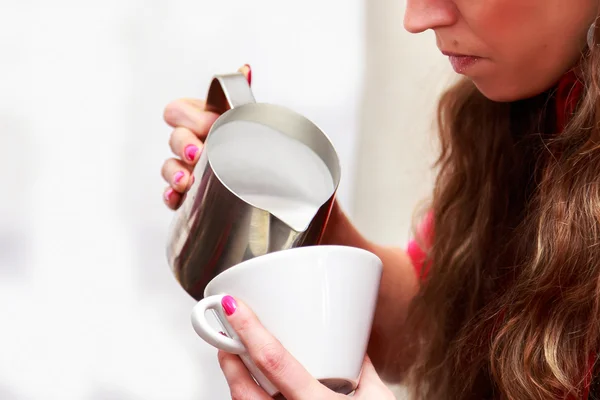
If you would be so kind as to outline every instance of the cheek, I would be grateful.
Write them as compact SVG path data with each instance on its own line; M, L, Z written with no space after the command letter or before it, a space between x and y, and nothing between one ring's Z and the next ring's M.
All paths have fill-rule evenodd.
M486 77L482 76L478 83L483 92L494 93L491 97L510 98L526 97L537 94L549 88L567 70L578 60L587 28L587 21L593 13L588 0L492 0L480 2L477 6L464 7L463 16L476 36L477 36L488 53L492 67Z
M465 8L463 15L466 21L470 21L469 25L476 36L480 38L490 53L490 58L501 58L516 52L519 48L531 43L534 38L542 36L541 33L547 29L542 22L545 11L540 0L492 0L488 1L482 1L477 5L471 5ZM542 47L546 44L538 42L537 47ZM556 0L541 0L546 3Z

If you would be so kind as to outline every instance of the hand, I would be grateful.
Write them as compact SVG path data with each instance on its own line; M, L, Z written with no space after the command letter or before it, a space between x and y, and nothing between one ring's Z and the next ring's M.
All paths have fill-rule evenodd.
M224 309L229 322L245 346L251 359L287 400L341 400L349 397L335 393L324 386L311 376L296 359L291 356L274 337L265 330L251 310L240 301L236 302L233 298L227 295ZM233 400L267 400L272 399L266 392L257 385L238 356L219 351L219 362L228 383ZM359 384L353 398L365 400L391 400L395 398L378 376L369 358L365 357Z
M212 112L205 111L205 101L194 99L180 99L169 104L164 111L164 119L167 124L174 128L170 137L169 144L172 151L176 156L165 161L162 167L162 175L169 186L164 192L163 198L167 206L172 209L177 209L181 204L183 197L193 182L191 173L198 160L203 147L203 143L211 127L219 116ZM246 77L251 84L251 71L250 66L246 65L239 69Z

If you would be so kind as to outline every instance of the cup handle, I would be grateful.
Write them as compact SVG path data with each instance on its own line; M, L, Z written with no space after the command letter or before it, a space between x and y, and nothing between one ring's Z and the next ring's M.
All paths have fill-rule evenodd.
M214 76L209 89L206 101L205 110L221 114L228 110L242 105L256 102L249 84L243 73L239 72L237 73L218 75Z
M222 314L222 310L221 301L224 295L215 295L204 298L194 306L191 317L192 325L196 333L205 341L211 345L226 352L239 355L247 352L244 346L238 339L224 336L213 329L206 317L206 313L209 309L215 311L218 315ZM226 320L219 318L219 322L224 323Z

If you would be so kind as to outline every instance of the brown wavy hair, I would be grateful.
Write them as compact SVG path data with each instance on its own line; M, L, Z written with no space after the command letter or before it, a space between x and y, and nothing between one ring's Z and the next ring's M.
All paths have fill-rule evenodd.
M557 134L553 89L534 98L508 103L488 101L469 80L459 81L442 96L437 113L441 153L436 165L438 173L431 206L434 211L434 233L427 264L430 269L410 310L406 331L415 347L416 360L409 373L409 383L415 399L511 399L515 400L581 398L589 370L589 357L599 349L600 327L600 57L600 50L584 55L575 72L585 88L573 115L562 132Z

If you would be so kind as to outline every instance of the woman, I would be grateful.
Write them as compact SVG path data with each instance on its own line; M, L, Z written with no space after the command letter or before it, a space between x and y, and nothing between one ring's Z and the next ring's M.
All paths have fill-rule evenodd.
M406 252L367 242L336 206L325 242L362 247L379 255L384 262L384 275L368 354L381 378L406 382L416 399L594 399L596 353L600 347L600 51L600 37L594 24L600 12L600 0L408 0L404 24L412 34L434 29L439 50L447 56L456 71L465 76L440 98L438 116L441 151L431 209ZM244 326L243 339L250 344L251 355L289 399L335 399L343 397L324 390L265 332L242 303L230 316L233 327ZM202 111L202 101L180 101L167 106L165 120L176 129L171 138L171 148L179 158L166 161L162 174L172 187L165 193L166 204L175 209L189 184L189 172L198 156L202 139L217 116ZM220 353L221 365L236 398L261 399L268 398L254 384L237 358ZM363 399L391 399L368 362L356 397ZM233 298L224 309L235 310Z

